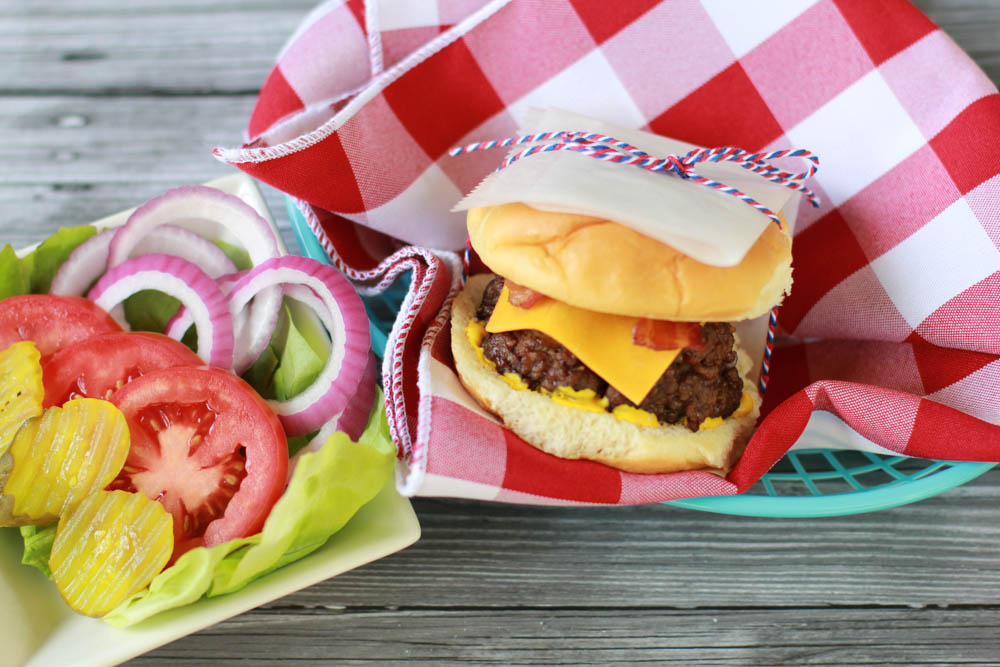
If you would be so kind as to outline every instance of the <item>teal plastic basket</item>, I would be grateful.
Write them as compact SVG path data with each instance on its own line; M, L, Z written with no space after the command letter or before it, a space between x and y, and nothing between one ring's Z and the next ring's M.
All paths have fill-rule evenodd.
M995 463L952 462L882 455L863 451L821 448L791 450L747 492L734 496L712 496L668 502L675 507L735 515L763 517L815 517L845 515L886 509L927 498L970 481L994 467ZM401 277L385 294L374 297L364 297L370 320L373 348L381 359L392 322L392 314L397 313L408 286L408 277ZM305 219L289 199L285 201L295 235L303 255L328 263L330 259L309 228Z
M748 491L740 495L693 498L667 503L677 507L744 516L773 517L819 517L861 513L890 508L930 497L970 481L994 467L994 463L953 462L882 455L864 451L825 449L803 449L790 451Z

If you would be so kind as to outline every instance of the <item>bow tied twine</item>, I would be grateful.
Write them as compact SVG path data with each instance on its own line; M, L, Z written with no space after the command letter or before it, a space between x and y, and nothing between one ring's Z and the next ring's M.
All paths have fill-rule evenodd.
M613 163L631 165L655 172L665 173L698 183L738 198L767 216L782 230L783 226L777 214L749 195L718 181L711 180L696 173L693 168L700 162L732 162L775 183L803 193L814 208L819 206L818 197L804 185L804 181L815 174L819 165L819 158L804 148L752 153L736 147L695 148L683 156L673 155L655 157L628 143L599 133L576 131L549 131L469 144L449 150L449 155L456 156L469 152L529 143L533 145L508 157L497 168L498 172L519 160L543 152L566 150ZM766 161L785 157L798 157L808 160L810 164L805 171L795 174L779 169Z

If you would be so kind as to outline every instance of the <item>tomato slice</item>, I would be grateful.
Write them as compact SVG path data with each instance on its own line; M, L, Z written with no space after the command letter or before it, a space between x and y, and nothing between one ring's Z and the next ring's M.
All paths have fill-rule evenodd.
M43 380L45 388L43 407L62 404L69 400L80 397L106 399L127 382L153 371L176 366L203 366L203 360L185 345L165 335L149 332L119 332L92 336L60 349L43 365Z
M92 302L82 297L41 294L31 294L9 297L0 301L0 351L13 343L25 340L35 341L43 362L60 348L99 333L119 332L123 330L109 314Z
M174 545L173 560L196 546L210 546L258 532L285 487L288 463L287 443L279 420L262 398L245 382L228 371L206 367L176 367L154 371L130 381L109 398L124 413L131 435L131 448L123 470L107 489L138 491L161 503L173 517Z

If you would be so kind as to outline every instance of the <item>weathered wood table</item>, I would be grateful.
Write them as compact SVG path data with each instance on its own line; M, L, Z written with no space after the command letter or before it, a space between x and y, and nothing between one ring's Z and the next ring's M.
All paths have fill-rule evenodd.
M596 509L542 509L446 500L415 500L424 533L412 548L165 646L135 661L144 665L184 665L386 662L394 660L572 664L676 661L691 664L1000 664L1000 469L967 485L920 503L872 514L819 520L752 519L708 514L662 506ZM170 0L135 2L119 0L0 1L0 242L21 246L41 239L61 225L82 223L133 205L178 184L202 182L231 172L210 156L211 146L237 144L259 88L279 48L311 6L312 0ZM922 0L917 3L964 46L995 81L1000 81L1000 4L995 0ZM284 211L280 193L264 189L273 212ZM282 222L286 241L295 247L287 222Z

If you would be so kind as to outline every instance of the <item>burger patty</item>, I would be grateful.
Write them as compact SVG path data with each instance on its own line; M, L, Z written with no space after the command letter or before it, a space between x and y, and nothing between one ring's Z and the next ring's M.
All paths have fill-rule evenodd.
M691 431L696 431L705 418L728 416L739 407L744 384L735 366L736 356L732 326L727 323L707 323L701 326L702 349L684 349L667 369L640 404L636 405L583 364L574 354L548 335L534 330L523 330L487 334L482 343L485 356L495 364L499 373L515 372L534 390L541 388L551 391L567 386L577 390L590 389L609 399L609 409L624 404L642 409L655 415L661 424L674 424L682 421ZM503 279L497 276L487 285L476 315L483 323L490 318L503 286Z

